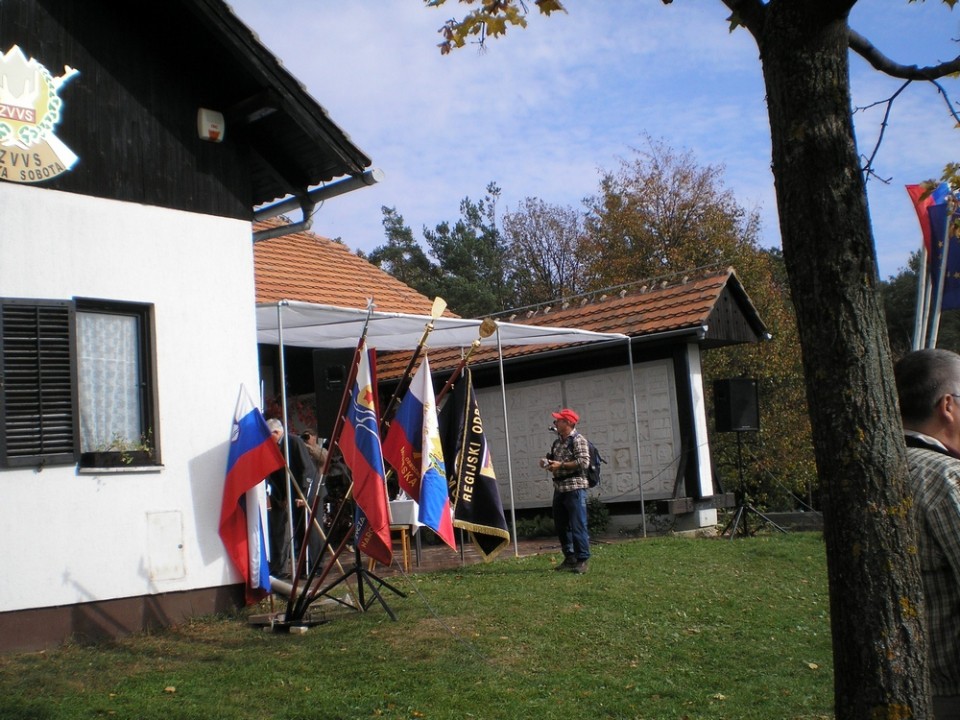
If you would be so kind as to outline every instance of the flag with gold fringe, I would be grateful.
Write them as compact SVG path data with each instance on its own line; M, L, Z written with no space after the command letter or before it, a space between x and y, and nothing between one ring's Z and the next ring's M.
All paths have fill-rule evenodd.
M447 463L448 479L454 505L454 527L469 531L474 544L486 561L493 560L509 543L510 537L490 453L474 392L471 370L467 367L440 414L440 425Z

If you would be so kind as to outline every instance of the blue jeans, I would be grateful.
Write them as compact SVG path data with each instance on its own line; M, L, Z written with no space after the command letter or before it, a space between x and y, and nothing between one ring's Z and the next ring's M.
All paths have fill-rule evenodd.
M562 551L565 557L572 557L578 561L586 560L590 558L589 537L587 519L587 489L581 489L564 492L554 491L553 502L553 515L558 536Z

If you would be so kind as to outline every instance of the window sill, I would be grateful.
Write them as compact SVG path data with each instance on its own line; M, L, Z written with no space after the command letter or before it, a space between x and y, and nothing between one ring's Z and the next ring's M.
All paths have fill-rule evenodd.
M152 455L144 451L131 451L127 452L92 452L82 453L78 465L78 474L91 475L113 474L118 473L158 473L163 469L163 465L153 461Z
M161 473L164 469L164 465L124 465L120 466L101 467L91 466L78 466L77 471L78 475L128 474Z
M129 450L125 451L93 451L81 453L78 464L79 468L92 468L100 470L112 469L146 468L155 467L159 465L154 459L152 451L140 450Z

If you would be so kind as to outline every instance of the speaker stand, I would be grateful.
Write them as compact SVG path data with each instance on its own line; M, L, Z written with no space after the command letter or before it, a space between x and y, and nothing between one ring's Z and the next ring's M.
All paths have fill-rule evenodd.
M749 502L744 482L743 471L742 448L742 432L737 430L737 448L739 487L739 502L733 516L720 535L725 536L729 530L731 540L736 537L739 528L743 536L752 535L748 526L748 514L752 513L778 531L785 534L786 530L754 507Z

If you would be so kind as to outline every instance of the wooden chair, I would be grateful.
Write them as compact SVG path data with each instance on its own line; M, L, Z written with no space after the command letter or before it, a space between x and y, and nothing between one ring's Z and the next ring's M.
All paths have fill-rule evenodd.
M394 524L389 527L391 534L399 531L399 539L401 550L402 567L405 573L410 571L410 545L411 525L405 524ZM368 570L372 572L378 562L373 558L369 558Z

